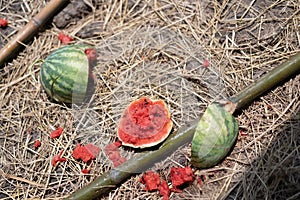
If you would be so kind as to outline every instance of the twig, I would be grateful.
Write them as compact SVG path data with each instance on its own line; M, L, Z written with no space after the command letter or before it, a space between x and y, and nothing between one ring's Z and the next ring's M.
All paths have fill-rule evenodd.
M31 181L24 178L19 177L9 174L8 174L2 171L4 170L0 169L0 175L6 178L11 179L17 180L23 182L24 182L31 185L38 187L45 187L45 185L37 183L38 182Z

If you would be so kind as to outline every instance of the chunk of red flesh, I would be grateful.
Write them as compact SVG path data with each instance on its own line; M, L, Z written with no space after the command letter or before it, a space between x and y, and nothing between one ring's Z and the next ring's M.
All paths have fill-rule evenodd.
M64 162L68 159L64 158L61 157L63 153L63 149L59 154L54 156L52 159L51 163L53 164L51 165L55 167L56 166L58 162Z
M84 174L88 174L90 171L90 169L84 168L86 169L82 169L81 172Z
M73 41L73 40L74 39L69 36L63 33L61 33L58 35L58 39L63 43L61 44L67 44Z
M166 106L162 100L152 101L148 98L144 97L130 104L124 112L122 117L119 123L118 132L118 136L125 146L126 145L136 147L145 147L152 146L160 142L165 139L168 135L172 126L172 123L170 119L169 113Z
M209 60L205 59L203 62L203 67L205 68L209 67L210 63Z
M170 192L171 192L169 187L166 181L164 180L162 180L160 185L159 186L159 193L163 196L163 200L169 200Z
M190 182L194 180L194 175L192 169L189 167L179 168L181 167L175 168L177 167L173 167L172 169L171 167L171 173L170 171L171 176L170 179L172 183L173 187L172 191L176 192L178 190L177 186L178 187L186 183Z
M84 162L88 162L96 158L100 151L100 148L98 146L91 144L87 144L83 146L82 146L79 144L78 143L72 153L72 156L76 159L80 159Z
M121 147L122 146L122 142L118 140L119 141L114 142L113 145L117 147Z
M36 149L41 146L41 144L40 140L36 140L34 143L34 148Z
M117 146L113 143L108 143L110 144L106 145L104 149L106 153L107 154L112 151L117 151L118 150L118 146Z
M145 172L140 180L141 183L145 184L146 187L144 188L148 191L153 191L158 189L161 181L160 180L160 175L152 171L147 171L149 172Z
M123 144L119 141L116 141L116 142L108 144L104 149L105 153L108 157L113 163L113 166L116 167L120 165L125 162L126 162L126 158L122 157L121 156L119 149L118 148Z
M107 152L107 156L108 156L110 160L114 161L120 159L121 157L120 153L117 149L117 151L113 151Z
M97 146L89 143L84 146L87 150L93 157L94 158L96 158L100 151L100 148Z
M6 27L8 25L8 21L5 19L0 19L0 27Z
M57 129L51 132L50 137L51 138L56 138L60 137L60 136L63 132L64 129L62 127L58 127Z

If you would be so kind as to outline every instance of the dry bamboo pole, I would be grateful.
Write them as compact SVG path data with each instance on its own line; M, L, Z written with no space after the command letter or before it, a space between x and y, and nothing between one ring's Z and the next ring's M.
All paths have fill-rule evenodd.
M144 171L152 167L157 162L166 158L174 152L178 148L192 141L192 140L199 118L179 130L170 137L158 150L150 151L132 158L123 164L103 174L88 185L76 191L65 199L70 200L85 200L94 199L104 195L122 183L131 176ZM279 84L300 73L300 53L283 63L263 77L230 99L232 102L237 104L237 109L241 109L255 100L257 97L273 88Z
M39 29L52 17L67 3L70 1L68 0L52 0L35 16L18 32L16 36L5 45L0 51L0 69L4 64L4 63L14 56L16 56L17 51L38 32Z

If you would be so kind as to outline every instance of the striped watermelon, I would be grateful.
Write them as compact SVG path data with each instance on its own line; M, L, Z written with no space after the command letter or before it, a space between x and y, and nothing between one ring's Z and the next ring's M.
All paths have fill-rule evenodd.
M238 134L238 124L236 120L232 115L232 114L225 110L222 106L217 103L213 103L207 107L207 109L200 120L197 126L192 143L192 156L191 162L195 167L204 168L208 168L213 166L217 164L225 158L228 153L229 153L235 142Z
M91 49L91 47L86 45L69 45L58 49L50 54L45 60L42 65L40 72L40 79L43 87L48 95L55 100L59 102L70 103L79 103L83 102L86 96L87 89L89 81L89 75L90 71L89 66L89 61L87 56L84 50Z

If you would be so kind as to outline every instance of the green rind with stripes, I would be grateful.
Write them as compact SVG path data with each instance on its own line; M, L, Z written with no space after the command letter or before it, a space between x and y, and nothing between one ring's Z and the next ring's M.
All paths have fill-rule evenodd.
M79 103L83 101L85 97L88 83L88 73L89 69L88 60L86 55L84 51L86 48L90 48L90 46L84 45L69 45L56 50L47 57L42 65L40 73L41 82L47 94L55 100L60 102L71 103Z
M238 123L231 113L227 112L223 107L216 103L212 103L214 104L209 105L206 110L199 122L196 129L192 143L192 156L191 161L194 166L200 168L208 168L213 166L217 164L224 159L231 149L235 142L238 134Z

